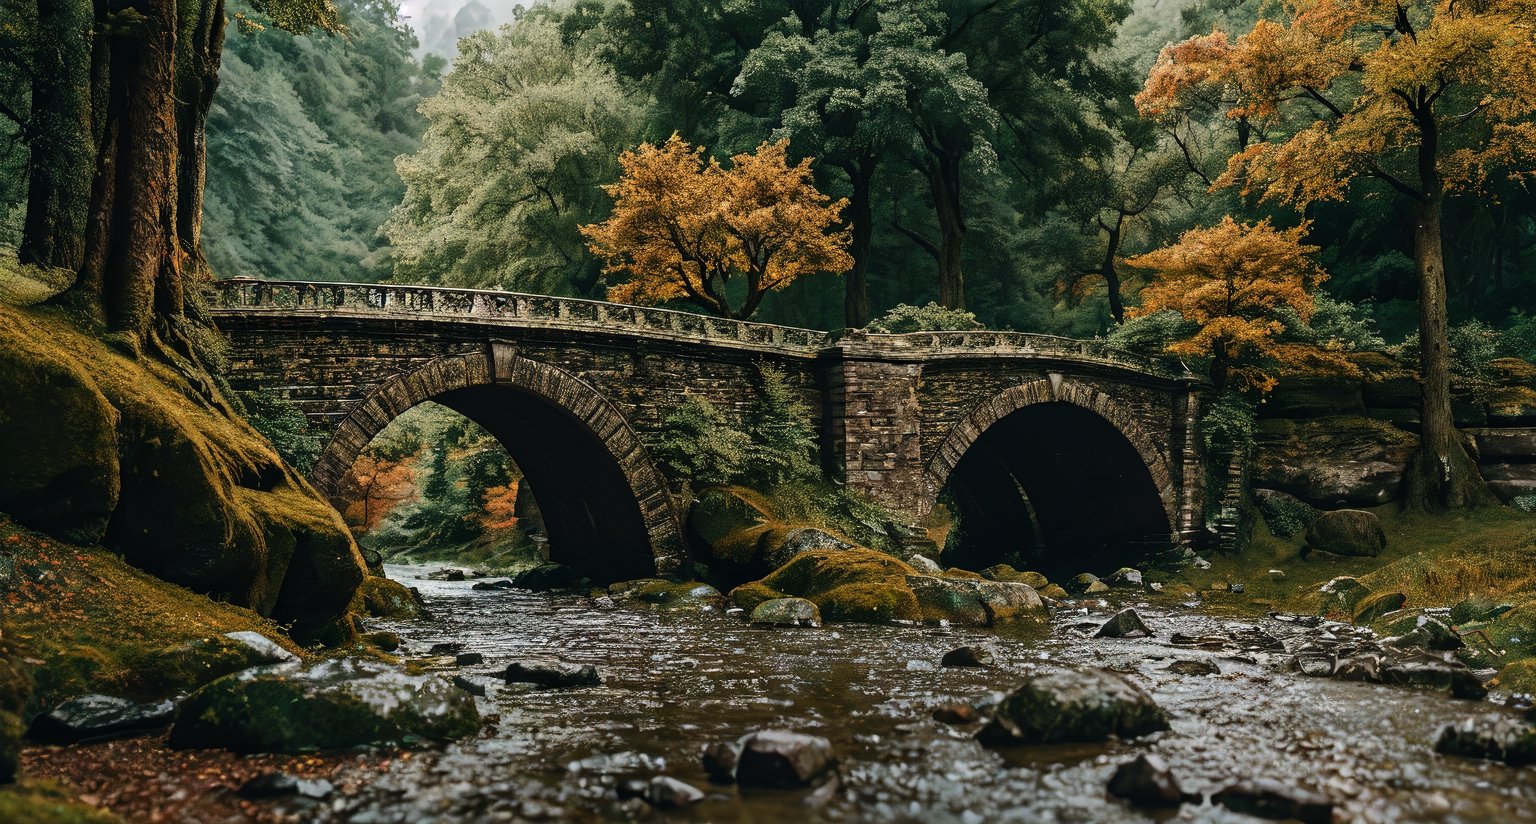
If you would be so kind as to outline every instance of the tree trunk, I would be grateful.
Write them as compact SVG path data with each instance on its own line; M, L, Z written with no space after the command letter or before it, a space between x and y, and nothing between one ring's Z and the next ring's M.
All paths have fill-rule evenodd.
M947 308L965 309L962 257L963 245L966 230L960 199L960 187L961 155L955 152L941 151L934 156L927 171L940 234L938 262L939 268L939 304Z
M1419 278L1420 376L1421 390L1421 445L1405 478L1407 506L1414 509L1429 510L1474 507L1494 501L1455 427L1450 398L1450 356L1447 331L1446 281L1443 264L1440 220L1442 199L1438 185L1416 206L1415 257Z
M180 53L181 64L178 68L178 102L177 122L179 129L180 166L178 173L178 238L190 266L187 273L188 285L195 287L207 277L207 266L201 250L200 237L206 176L206 124L218 83L226 21L224 0L213 0L198 6L200 16L195 26L188 27L193 34Z
M92 137L91 85L93 10L89 0L42 0L37 7L37 46L32 71L30 116L25 133L30 154L27 205L21 244L18 251L21 262L78 271L84 263L86 225L90 201L95 144Z
M862 328L870 323L871 315L867 284L867 273L873 229L871 190L874 163L852 163L845 167L852 189L849 201L849 216L852 232L850 252L854 265L845 275L845 326L849 328Z
M1125 311L1121 294L1121 287L1115 262L1122 239L1122 232L1125 216L1122 211L1112 227L1101 223L1107 232L1106 249L1099 272L1106 284L1108 301L1113 320L1117 324L1123 323Z

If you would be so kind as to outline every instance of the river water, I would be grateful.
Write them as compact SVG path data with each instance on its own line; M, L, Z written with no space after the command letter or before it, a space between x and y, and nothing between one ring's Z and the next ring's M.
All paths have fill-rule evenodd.
M1441 725L1494 706L1390 687L1305 678L1280 671L1275 653L1173 646L1170 635L1238 634L1254 621L1211 616L1192 604L1147 602L1144 596L1061 611L1048 636L1004 638L988 630L943 627L835 625L820 629L762 629L718 613L670 612L570 595L473 591L470 582L426 581L424 568L390 567L389 576L420 588L435 620L385 623L418 652L437 642L455 642L487 659L464 674L497 672L510 660L592 664L605 676L605 687L563 691L490 690L481 710L500 719L478 738L402 760L359 793L304 812L304 818L356 822L672 819L686 821L1114 822L1150 820L1147 814L1106 795L1104 788L1116 765L1146 751L1162 755L1186 790L1208 795L1241 778L1269 778L1327 795L1337 804L1336 821L1536 821L1536 770L1436 755L1431 746ZM976 700L1013 686L1024 673L1059 662L1117 669L1148 691L1171 715L1172 731L1127 743L995 749L974 742L975 727L950 727L931 719L932 709L954 700ZM776 726L830 738L840 761L835 780L812 791L753 791L709 784L699 756L705 744ZM680 811L652 812L639 800L620 801L614 787L622 780L667 774L707 791L706 801ZM1137 640L1091 639L1092 628L1123 605L1135 605L1156 637ZM991 649L997 665L986 669L940 668L942 653L964 643ZM1252 821L1205 802L1183 805L1177 821ZM1217 675L1180 675L1165 668L1180 659L1205 659L1220 667ZM1293 624L1262 618L1262 628L1278 638L1305 632Z

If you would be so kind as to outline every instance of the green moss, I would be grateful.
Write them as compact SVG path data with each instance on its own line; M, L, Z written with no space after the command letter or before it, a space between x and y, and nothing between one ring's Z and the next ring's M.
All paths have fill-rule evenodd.
M395 619L417 619L426 617L425 611L409 588L400 583L381 576L365 576L356 596L360 601L353 609L373 617Z
M1497 684L1501 689L1511 692L1531 694L1536 694L1536 658L1524 658L1508 664L1499 671L1497 678Z
M732 605L750 612L762 603L772 600L788 597L785 593L775 590L759 581L743 584L731 590L728 597Z
M1487 625L1486 631L1496 645L1507 649L1512 656L1520 657L1536 655L1536 598L1519 603L1511 610L1499 616Z
M122 819L106 811L85 805L76 800L72 793L47 782L28 782L18 785L0 786L0 821L34 824L122 824Z
M869 549L856 548L843 550L813 550L802 553L760 582L768 590L810 600L818 606L825 620L881 623L896 620L920 620L922 616L916 599L906 580L907 576L917 574L913 568L892 556Z

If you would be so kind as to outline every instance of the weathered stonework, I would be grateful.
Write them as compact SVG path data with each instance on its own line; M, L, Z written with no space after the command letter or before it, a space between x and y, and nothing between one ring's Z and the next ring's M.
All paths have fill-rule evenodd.
M979 437L1000 421L1030 406L1067 404L1103 418L1131 445L1145 466L1171 535L1191 537L1200 531L1201 493L1192 433L1196 380L1179 366L1117 353L1097 343L1011 333L847 334L835 341L822 333L648 309L552 298L429 288L221 281L213 314L231 342L230 380L238 388L264 388L292 401L331 439L312 474L318 487L333 495L360 450L393 418L424 400L438 400L474 418L502 440L529 475L534 492L576 501L563 517L569 535L627 544L613 551L648 552L657 573L679 573L685 559L675 479L665 478L648 455L667 415L686 395L704 396L740 423L755 402L760 365L777 367L800 392L822 435L822 458L830 473L915 524L928 513L952 472ZM625 534L619 522L637 524Z

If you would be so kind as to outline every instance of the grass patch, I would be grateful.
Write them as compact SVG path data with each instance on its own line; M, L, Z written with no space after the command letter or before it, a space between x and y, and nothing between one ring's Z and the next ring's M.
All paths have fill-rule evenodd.
M303 652L284 635L281 627L247 609L221 603L138 570L105 550L66 544L25 529L0 514L0 581L8 637L21 642L30 655L43 661L37 672L32 708L47 707L69 696L94 691L128 696L159 697L148 693L182 685L164 683L178 676L165 670L165 650L227 632L250 630L264 634L295 653Z
M50 782L40 781L0 786L0 821L34 824L119 824L124 820L106 811L86 805L76 800L73 794Z

